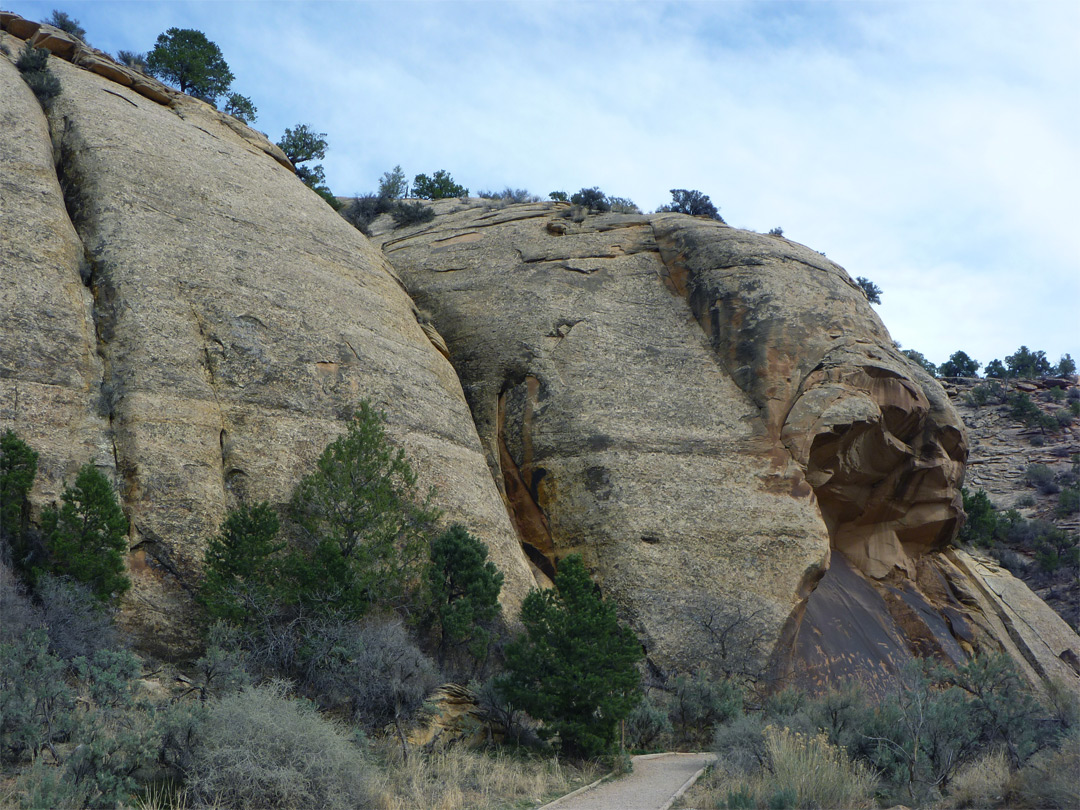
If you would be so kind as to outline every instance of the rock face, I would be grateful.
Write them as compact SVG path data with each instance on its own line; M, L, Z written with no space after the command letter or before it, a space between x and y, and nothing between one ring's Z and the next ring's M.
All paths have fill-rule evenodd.
M435 203L435 223L391 232L388 220L375 223L376 238L445 342L463 384L490 465L532 561L548 575L568 553L583 552L605 592L615 597L644 640L655 671L683 670L715 652L715 619L743 622L774 644L774 675L816 688L857 676L886 690L904 663L915 655L957 661L979 649L1009 649L1033 676L1072 673L1066 662L1077 639L1046 618L1046 638L1014 645L984 568L959 565L947 549L962 516L959 492L967 450L963 426L940 385L900 354L854 281L821 254L781 238L745 232L708 220L677 215L592 215L550 202L506 207L456 199Z
M504 599L512 611L534 582L486 466L456 374L418 325L413 304L383 256L257 142L261 138L196 100L172 94L168 105L55 57L49 61L63 88L45 117L11 64L23 43L6 35L11 58L0 58L4 221L3 376L0 380L0 429L13 428L43 454L34 501L38 508L61 490L61 481L89 459L114 475L131 523L130 562L134 587L123 614L146 648L165 657L185 653L195 638L190 599L207 539L215 533L226 510L241 500L283 503L329 440L340 433L363 397L387 413L389 435L403 446L449 520L463 521L490 546L492 558L505 574Z
M638 631L654 664L664 670L692 665L702 651L693 634L701 604L740 604L772 636L826 567L829 551L828 531L800 468L768 433L752 398L735 384L682 299L662 282L666 272L648 218L622 215L591 217L579 224L558 215L570 210L537 203L497 210L455 201L441 203L435 226L402 237L389 233L383 248L444 339L458 371L495 479L499 482L531 561L550 576L565 555L581 551L607 595L616 599Z
M231 505L266 499L280 506L364 397L388 414L388 432L406 451L447 516L481 536L505 576L504 605L512 615L530 586L548 581L567 554L579 552L643 640L654 673L663 677L761 640L777 677L817 686L857 676L883 687L914 654L956 661L980 649L1007 649L1033 678L1076 674L1080 640L1006 571L947 549L961 517L959 493L967 450L964 428L940 386L898 352L877 316L843 269L803 245L683 215L592 215L554 202L500 207L483 201L439 201L435 222L391 231L388 217L375 223L377 249L296 179L285 157L259 133L46 27L3 13L0 66L1 215L0 430L12 427L42 454L34 509L58 497L64 479L89 460L114 477L131 524L129 563L134 583L123 617L146 651L181 657L195 644L191 597L206 541ZM45 115L11 63L27 37L49 49L63 90Z

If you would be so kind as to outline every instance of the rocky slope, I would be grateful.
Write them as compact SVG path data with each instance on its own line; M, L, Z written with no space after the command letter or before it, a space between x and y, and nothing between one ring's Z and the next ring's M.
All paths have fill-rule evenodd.
M34 500L39 510L87 458L114 475L132 523L130 564L135 585L124 615L145 648L165 656L182 655L195 641L189 612L203 547L227 508L242 500L283 501L363 397L388 412L390 435L404 446L450 519L463 521L486 542L507 578L503 596L511 614L528 588L549 578L565 555L579 551L641 637L656 675L666 675L718 655L737 638L762 640L776 674L812 684L857 677L885 684L912 654L958 659L979 648L1008 649L1032 676L1074 675L1080 640L1020 582L947 547L957 527L967 445L963 425L942 388L901 354L845 270L800 244L681 215L592 215L553 203L498 207L479 201L440 201L435 222L397 231L377 221L374 246L303 186L264 137L203 104L128 71L50 28L0 14L8 57L0 59L0 158L4 208L0 428L12 427L43 454ZM27 37L50 49L64 91L44 114L11 63Z
M983 489L1000 512L1015 509L1025 521L1049 524L1061 530L1075 544L1080 543L1080 512L1067 512L1060 507L1061 489L1076 488L1080 450L1080 420L1050 429L1027 426L1009 414L1008 393L1023 392L1056 424L1060 413L1069 413L1070 402L1080 401L1080 388L1075 378L1010 382L1006 393L999 392L997 382L982 380L950 380L944 384L952 402L967 427L972 449L964 485L970 493ZM1075 629L1080 627L1080 585L1074 567L1066 566L1053 574L1042 570L1030 542L1003 542L992 551ZM1053 477L1048 485L1040 487L1029 479L1028 470L1034 465L1046 468Z

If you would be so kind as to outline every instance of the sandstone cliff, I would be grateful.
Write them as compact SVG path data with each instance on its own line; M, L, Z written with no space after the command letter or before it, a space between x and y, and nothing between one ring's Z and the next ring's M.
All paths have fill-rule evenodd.
M12 56L0 59L0 159L4 188L2 371L0 375L0 428L12 427L43 455L34 500L37 507L52 500L78 467L89 460L115 476L131 524L130 563L135 587L125 606L125 619L150 649L165 656L189 649L196 630L187 618L205 542L237 499L284 501L328 441L341 431L362 397L388 413L388 431L416 463L424 485L434 485L448 520L461 520L486 541L506 579L504 599L511 610L534 582L489 474L454 370L419 327L410 298L381 254L277 160L263 137L196 100L158 86L156 98L54 56L50 65L64 88L46 117L12 64L23 42L5 34ZM89 60L80 45L70 53L76 62Z
M295 178L286 160L264 137L210 107L127 70L51 28L0 14L9 58L0 58L0 158L4 223L0 393L0 430L12 426L43 455L33 503L38 510L88 458L115 477L131 522L130 565L135 585L124 615L145 648L164 656L183 655L195 640L189 610L203 548L227 508L241 500L283 501L363 397L387 412L391 437L404 446L447 514L482 536L505 577L504 600L511 614L529 587L548 578L567 554L579 551L643 640L654 672L667 675L718 653L714 619L737 619L739 638L761 638L776 674L812 684L858 677L884 685L913 654L957 660L980 648L1007 649L1032 677L1075 676L1080 640L1009 574L947 547L961 518L959 494L968 449L963 426L940 385L898 352L881 322L843 269L804 245L681 215L590 215L553 203L497 207L481 201L439 201L434 223L396 231L377 221L374 247ZM48 48L64 90L44 115L11 63L27 37Z
M677 215L591 215L563 204L543 203L503 207L480 201L437 201L435 223L392 231L388 219L375 222L375 237L444 341L464 386L490 465L532 560L549 573L568 552L583 551L605 591L615 597L642 636L656 671L685 669L716 650L716 619L754 624L749 633L774 641L773 672L811 686L858 677L885 689L905 662L915 655L958 661L980 648L1009 650L1034 680L1046 675L1075 677L1076 636L1033 596L1009 616L1004 591L1031 593L1009 576L948 549L962 516L959 494L967 451L964 427L941 386L901 354L849 275L818 253L786 239L741 231L713 221ZM1042 627L1028 638L1016 626L1021 613ZM994 589L1002 576L1019 586Z

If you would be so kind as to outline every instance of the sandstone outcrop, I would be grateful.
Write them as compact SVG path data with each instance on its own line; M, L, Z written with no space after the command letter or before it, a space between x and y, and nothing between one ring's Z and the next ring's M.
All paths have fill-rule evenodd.
M959 493L967 450L963 426L940 385L902 355L850 276L819 253L781 238L741 231L711 220L675 215L591 215L554 202L504 207L476 200L435 202L435 223L392 231L388 219L375 223L375 237L441 335L462 381L488 460L531 559L550 574L564 555L581 550L605 592L615 597L646 643L651 664L660 671L685 669L710 652L700 626L721 606L774 641L773 674L818 688L856 675L884 690L912 656L958 661L979 649L1009 649L1033 677L1067 674L1071 635L1046 618L1043 636L1015 644L1001 619L1001 590L987 586L986 571L956 564L946 551L962 516Z
M884 690L905 661L916 655L958 661L980 649L1007 649L1033 678L1076 677L1080 640L1006 571L948 548L961 518L959 493L968 448L964 428L941 386L903 356L847 272L815 251L784 239L681 215L592 215L559 203L499 205L477 200L438 200L434 222L393 231L388 216L372 226L381 252L296 179L286 158L259 133L45 26L0 13L8 56L0 58L1 261L0 429L12 427L42 453L34 509L56 498L64 480L88 459L115 477L131 527L132 591L123 616L147 650L172 658L192 648L191 598L205 542L232 504L266 499L280 505L364 397L387 413L390 437L404 447L449 520L461 521L485 541L505 577L504 602L511 615L530 586L546 583L566 554L579 552L643 640L655 674L684 671L717 654L714 619L735 620L738 637L764 640L775 675L819 686L856 675ZM44 115L11 63L27 38L49 48L63 91Z
M505 574L504 599L512 611L534 582L486 466L456 374L417 323L414 306L384 257L257 143L203 102L171 96L167 106L96 73L54 57L49 64L63 86L45 118L12 64L22 41L4 36L11 58L0 58L4 200L4 304L0 428L13 428L43 453L34 506L54 498L64 478L88 459L115 474L130 527L132 591L123 616L148 650L171 657L189 650L197 632L192 620L190 591L196 584L205 541L216 531L227 508L244 499L283 503L327 442L341 431L363 397L387 413L389 435L404 447L449 520L463 521L490 546L492 558Z
M768 435L753 399L733 382L682 300L661 283L664 269L648 218L623 215L591 217L581 224L559 217L570 209L541 203L493 210L455 200L438 204L439 216L430 228L386 234L384 250L445 340L460 377L495 479L499 482L530 559L550 576L565 555L581 551L607 596L616 599L641 636L653 663L663 669L691 666L702 651L694 641L695 615L702 599L715 604L742 603L773 636L824 569L829 553L828 532L800 468Z

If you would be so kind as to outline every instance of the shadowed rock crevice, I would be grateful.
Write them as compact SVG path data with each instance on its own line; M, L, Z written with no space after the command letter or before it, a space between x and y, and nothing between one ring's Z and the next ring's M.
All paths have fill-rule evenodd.
M555 578L557 560L546 513L541 504L541 492L545 470L534 465L532 441L532 419L540 384L535 377L527 376L524 381L503 391L499 396L497 418L497 439L499 451L499 462L507 507L523 550L529 560L549 579Z

